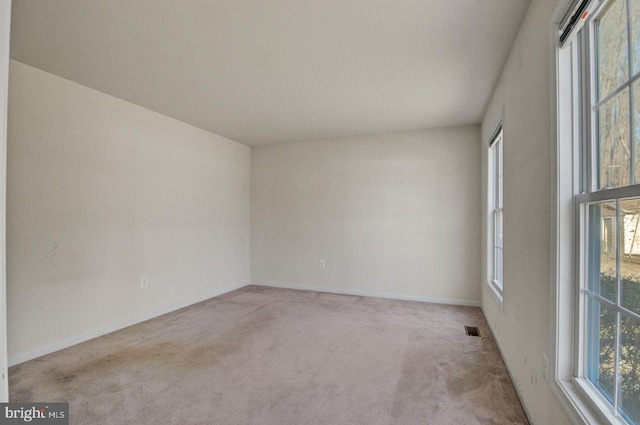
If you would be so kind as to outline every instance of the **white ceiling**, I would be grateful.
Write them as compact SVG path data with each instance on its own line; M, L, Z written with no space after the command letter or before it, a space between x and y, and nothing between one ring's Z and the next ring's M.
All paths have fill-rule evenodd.
M528 6L528 0L106 0L21 0L13 2L11 45L11 58L248 145L313 140L455 125L479 123Z

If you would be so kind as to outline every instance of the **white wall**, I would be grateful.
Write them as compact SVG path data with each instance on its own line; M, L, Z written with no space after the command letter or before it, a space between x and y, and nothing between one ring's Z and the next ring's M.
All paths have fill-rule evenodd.
M251 170L251 276L253 283L422 299L477 305L481 294L477 282L480 271L480 176L479 127L464 127L258 147L252 149ZM326 260L326 269L319 268L320 260Z
M535 0L531 5L482 123L482 166L484 183L487 175L487 152L490 134L504 110L504 308L500 308L484 283L487 278L486 250L487 228L487 187L483 185L483 251L482 293L483 309L530 416L536 423L557 425L568 424L569 420L554 397L543 375L542 357L550 351L551 283L551 171L555 164L551 159L551 58L552 52L550 22L558 0Z
M249 283L249 246L250 148L12 60L10 70L9 110L7 239L9 358L14 363L130 323ZM140 277L148 275L149 287L141 290Z
M7 128L7 110L8 88L10 24L11 10L11 0L0 0L0 377L0 402L8 402L8 379L7 368L8 364L7 353L6 277L6 189L6 162Z

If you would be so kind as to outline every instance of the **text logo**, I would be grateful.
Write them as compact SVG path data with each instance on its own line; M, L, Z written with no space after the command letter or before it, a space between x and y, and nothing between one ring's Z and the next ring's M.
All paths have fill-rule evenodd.
M21 424L56 425L69 425L69 403L0 403L0 425Z

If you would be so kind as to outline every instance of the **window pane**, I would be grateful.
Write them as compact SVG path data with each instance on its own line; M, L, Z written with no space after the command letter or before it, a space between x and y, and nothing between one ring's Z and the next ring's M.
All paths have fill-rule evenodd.
M633 74L640 72L640 0L630 0L630 13L631 21L632 43L633 67Z
M620 259L621 301L622 306L640 314L640 199L628 199L620 201L620 222L622 226L620 237L622 246L622 254Z
M634 113L632 117L633 121L633 137L635 150L634 157L634 168L635 182L636 184L640 183L640 80L637 80L633 85L633 109ZM637 48L640 49L640 44ZM638 0L639 4L640 0Z
M616 207L614 202L600 203L590 205L589 210L588 261L588 269L587 273L588 289L612 301L615 301L616 273Z
M601 99L618 87L629 78L628 71L628 51L626 26L627 22L625 0L615 0L598 22L597 37L598 71L598 82L599 94L598 98Z
M620 396L620 410L635 423L640 423L640 324L622 314L621 321L620 366L619 364L621 381Z
M496 248L495 253L496 261L495 282L501 289L503 286L503 263L502 248Z
M495 210L494 214L494 280L501 285L503 278L503 225L502 214L502 210Z
M497 150L499 159L497 164L498 186L498 193L497 206L502 209L503 205L503 193L504 189L503 184L503 148L502 139L500 139L497 144Z
M611 402L613 399L615 356L616 315L615 311L588 297L587 317L587 348L586 353L587 377Z
M493 208L499 208L500 204L500 182L499 177L500 161L499 148L497 143L492 146L493 158L493 171L494 193L494 203Z
M502 210L499 210L496 212L497 222L496 247L503 248L503 225Z
M625 186L630 184L630 152L629 129L629 90L625 89L601 106L599 110L599 142L600 188Z

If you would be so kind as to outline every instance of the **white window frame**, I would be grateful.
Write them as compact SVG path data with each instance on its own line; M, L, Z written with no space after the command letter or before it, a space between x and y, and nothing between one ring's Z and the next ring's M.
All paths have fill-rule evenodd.
M565 13L568 1L563 1L557 8L552 25L553 65L555 69L551 96L555 100L552 126L555 149L554 154L556 162L554 196L556 203L554 211L552 257L552 325L550 377L551 388L573 422L577 424L598 424L629 425L624 419L611 411L611 405L585 376L583 349L585 345L586 333L583 318L585 309L582 291L586 284L580 282L586 254L580 245L586 230L579 222L584 210L578 202L592 202L616 196L628 197L640 195L640 185L629 186L586 193L580 189L581 182L594 180L594 176L581 175L585 169L595 169L595 163L585 164L594 155L581 155L580 150L584 144L583 139L591 140L595 127L591 106L593 102L594 82L589 80L588 75L594 75L594 62L591 57L595 41L591 23L585 25L575 39L565 47L559 48L557 42L558 24ZM611 0L600 0L592 14L596 18ZM584 62L591 66L587 73L582 72ZM590 99L586 108L579 98ZM594 143L588 143L588 150Z
M487 262L487 285L501 307L503 302L504 276L504 150L504 138L502 124L500 123L491 135L488 152L488 178L487 191L488 195L487 204L488 208L487 215Z

